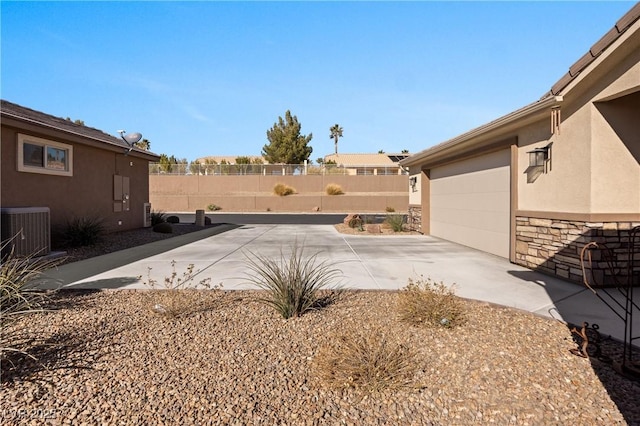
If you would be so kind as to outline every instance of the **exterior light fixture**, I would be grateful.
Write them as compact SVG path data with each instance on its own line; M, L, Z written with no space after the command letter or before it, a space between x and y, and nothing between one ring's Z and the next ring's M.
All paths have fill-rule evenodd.
M131 133L127 134L125 130L118 130L118 132L123 140L128 145L129 149L125 153L125 155L129 153L133 148L137 142L139 142L142 138L142 134L138 132Z
M549 147L545 147L541 148L537 148L531 151L527 152L529 155L529 167L541 167L545 165L545 163L549 158Z

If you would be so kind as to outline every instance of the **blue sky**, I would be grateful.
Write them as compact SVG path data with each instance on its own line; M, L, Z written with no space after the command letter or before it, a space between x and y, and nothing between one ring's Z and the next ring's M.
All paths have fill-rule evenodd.
M1 98L55 116L84 120L85 124L117 136L117 130L138 131L151 141L152 151L191 160L208 155L258 155L267 141L266 132L288 109L299 118L303 134L312 133L312 160L334 152L328 129L337 122L345 129L338 150L344 153L419 151L456 136L539 99L635 2L205 2L1 2Z

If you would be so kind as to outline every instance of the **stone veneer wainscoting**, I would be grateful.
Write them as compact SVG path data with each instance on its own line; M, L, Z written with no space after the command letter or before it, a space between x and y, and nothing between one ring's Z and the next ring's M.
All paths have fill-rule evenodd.
M422 222L422 206L411 206L411 204L408 208L407 225L410 231L415 231L422 232L421 226Z
M585 245L590 242L605 243L617 259L626 263L629 240L629 231L636 226L640 226L640 222L590 222L516 216L516 263L529 268L549 273L576 282L583 283L583 277L580 260L580 254ZM599 282L609 286L614 282L605 262L600 258L601 252L594 252L592 257L594 278ZM640 253L636 253L638 267L640 269Z

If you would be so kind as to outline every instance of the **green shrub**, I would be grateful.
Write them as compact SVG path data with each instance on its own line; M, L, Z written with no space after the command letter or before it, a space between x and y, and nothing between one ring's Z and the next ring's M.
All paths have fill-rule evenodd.
M222 284L211 286L211 278L206 278L197 282L194 280L196 275L201 271L194 271L194 265L190 263L180 277L176 270L176 261L171 261L172 274L161 282L151 277L152 268L148 267L147 281L143 282L150 290L157 290L148 293L149 301L149 306L152 311L158 314L170 317L178 317L186 315L199 310L203 307L201 303L203 298L195 291L199 289L218 290L222 287Z
M247 266L252 273L247 274L248 281L266 292L266 296L257 298L259 301L272 307L286 319L300 316L307 311L317 306L319 299L319 292L323 289L328 289L335 283L342 272L332 267L325 261L317 262L318 253L308 257L304 256L304 247L300 247L296 241L287 257L281 249L279 259L271 259L266 256L249 252L247 256Z
M15 256L13 250L9 250L9 254L3 259L0 266L0 363L4 364L9 353L20 353L32 357L20 348L24 343L33 338L27 325L24 329L14 326L17 320L26 315L44 311L43 307L47 299L46 294L34 288L33 283L44 271L58 265L62 260L54 260L29 256L21 257ZM8 250L10 240L2 245L0 251Z
M63 241L66 246L71 247L78 247L94 245L99 241L104 232L104 226L101 218L75 218L68 221L67 222L63 232Z
M405 220L404 215L400 214L388 214L386 217L385 221L391 228L394 232L399 232L403 231L404 227L404 224Z
M283 196L291 195L296 193L296 190L292 187L288 185L281 183L277 183L274 187L273 191L276 195Z
M331 183L326 186L325 191L327 195L343 195L344 193L340 185Z
M218 211L222 209L221 207L215 204L209 204L207 207L209 211Z
M351 228L357 228L362 231L363 229L364 222L360 216L361 215L353 215L348 221L348 226Z
M395 210L393 207L387 206L386 208L386 212L388 213L392 213L396 211Z
M418 367L416 351L410 350L410 346L397 341L388 331L382 328L371 330L361 327L350 327L348 330L341 331L326 344L320 348L313 365L317 376L325 383L332 387L341 388L358 388L370 391L378 391L384 389L394 389L410 386Z
M442 283L435 283L430 280L421 277L417 280L409 279L408 285L400 291L398 298L398 312L400 320L407 322L414 325L422 325L451 328L460 325L465 321L463 302L454 294L453 290L449 288Z
M166 214L162 211L154 211L156 210L152 211L150 215L151 219L151 225L154 226L160 223L162 223L166 222Z
M166 221L167 223L176 224L180 223L180 220L178 216L175 216L173 215L168 217L167 216Z
M171 224L167 222L162 222L153 226L153 231L155 232L168 234L169 233L173 233L173 228Z

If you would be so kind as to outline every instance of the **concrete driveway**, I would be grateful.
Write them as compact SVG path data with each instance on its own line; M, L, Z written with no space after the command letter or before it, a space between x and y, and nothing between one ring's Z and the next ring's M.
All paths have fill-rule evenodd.
M453 286L457 295L525 310L539 315L555 317L576 324L586 321L599 324L602 333L622 338L622 321L590 291L584 287L555 278L512 264L508 260L433 237L417 235L403 236L343 235L330 225L253 224L249 225L223 225L198 232L66 265L48 273L42 286L60 286L77 289L145 289L144 281L150 268L151 278L161 282L172 273L171 262L176 261L176 270L180 276L191 263L197 272L196 281L210 277L212 284L222 283L226 290L255 288L246 282L247 260L253 253L271 257L279 257L282 250L286 254L295 242L303 246L307 255L318 254L317 260L329 262L343 272L342 285L352 289L383 290L397 290L407 285L408 279L422 277ZM633 328L640 329L640 318L638 318Z

